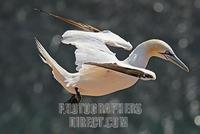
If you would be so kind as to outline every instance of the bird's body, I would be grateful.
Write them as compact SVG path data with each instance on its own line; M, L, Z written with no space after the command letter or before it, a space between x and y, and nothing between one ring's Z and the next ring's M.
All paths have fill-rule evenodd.
M103 63L110 63L113 65L107 65L114 69L107 68L106 66L102 67L99 65L86 64L81 64L81 68L80 66L80 61L76 59L76 63L78 66L77 68L78 72L76 73L69 73L56 63L56 62L46 51L39 42L37 40L37 44L42 57L43 57L43 61L50 65L51 68L53 68L53 72L54 76L57 80L66 90L72 94L76 94L74 88L77 86L81 95L94 96L100 96L109 94L120 90L125 89L135 84L139 78L119 71L114 70L115 66L115 63L121 67L120 69L136 69L146 72L144 73L149 73L152 77L151 79L155 79L155 75L153 72L140 68L136 68L138 67L136 66L145 68L147 64L148 60L145 58L140 56L135 53L132 54L136 56L134 57L132 62L136 65L132 66L128 63L129 58L125 59L127 60L121 61L117 60L117 58L110 58L114 61L107 60L106 58L101 60L96 63ZM80 60L84 63L84 62L88 62L88 63L92 61L99 57L94 55L89 55L91 54L87 53L86 61L82 60ZM79 57L77 53L76 56L77 59L79 59L84 57ZM141 76L141 79L148 80L150 79L148 78L142 78ZM90 60L90 56L95 59ZM114 55L112 54L109 56L113 57Z
M94 49L87 53L85 53L85 58L80 52L76 51L76 64L78 65L77 69L78 73L70 73L66 71L59 71L60 70L65 70L57 64L46 51L38 41L37 42L40 52L46 61L46 63L53 63L50 67L55 66L59 66L58 71L54 71L53 70L54 76L63 86L69 93L75 94L74 88L77 87L81 95L94 96L100 96L109 94L121 90L125 89L132 86L137 82L139 78L146 80L153 80L157 78L154 73L150 71L145 69L151 56L148 54L146 49L140 47L140 45L132 52L128 58L123 61L119 61L111 51L104 54L109 53L106 58L102 58L104 53L99 55L98 52L94 46L94 39L92 39L93 43L84 45L93 45ZM115 64L116 64L125 69L137 69L149 74L153 77L150 78L136 77L127 73L120 72L115 69ZM82 40L82 38L76 38L76 35L72 35L75 39L71 38L71 34L69 38L65 33L63 39L64 43L77 45L78 49L82 49L82 41L79 45L79 40ZM94 62L104 65L102 68L100 65L87 64L87 63ZM145 43L149 44L151 42L162 42L159 40L150 40ZM83 46L84 50L91 49L91 47L87 46ZM108 68L103 64L110 63L111 68ZM100 52L105 51L102 46ZM55 76L54 72L58 72ZM88 39L87 42L91 42ZM53 62L50 61L53 60ZM80 31L75 31L78 32ZM85 37L84 40L85 42Z
M94 96L100 96L109 94L120 90L125 89L135 84L138 79L138 78L122 73L108 69L102 67L98 67L93 65L87 65L81 70L84 70L79 73L81 74L79 80L76 84L76 88L77 86L81 95ZM76 94L72 86L71 90L68 91L72 93L72 94Z
M108 45L115 47L119 47L123 48L127 50L131 50L132 48L131 44L123 39L119 36L107 30L101 31L89 25L80 23L67 19L49 13L48 14L80 28L86 31L74 30L69 30L64 33L62 37L62 43L70 45L73 45L77 48L75 52L76 60L75 64L77 65L77 73L70 73L61 67L48 53L43 47L40 42L36 38L36 43L42 59L46 63L52 68L52 72L55 78L66 90L72 94L76 94L78 88L78 92L82 95L93 96L100 96L105 95L119 91L127 88L135 84L138 79L147 80L155 80L156 78L155 73L149 70L145 69L147 65L150 58L154 56L167 60L174 63L183 69L189 71L187 67L184 63L180 61L171 48L168 44L163 41L156 39L149 40L142 43L137 46L127 58L123 61L118 60L115 55L107 46Z

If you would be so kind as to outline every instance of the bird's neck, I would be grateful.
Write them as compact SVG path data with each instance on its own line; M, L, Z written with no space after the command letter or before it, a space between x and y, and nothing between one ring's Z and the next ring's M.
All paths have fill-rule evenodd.
M133 66L144 68L146 68L147 65L149 60L151 57L148 53L148 49L145 47L143 47L143 44L141 44L135 48L128 57L129 58L126 58L124 62L125 62Z

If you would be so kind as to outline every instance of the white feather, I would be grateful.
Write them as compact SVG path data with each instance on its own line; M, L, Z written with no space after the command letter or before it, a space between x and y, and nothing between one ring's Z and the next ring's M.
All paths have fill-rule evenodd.
M107 45L109 45L115 47L119 47L123 48L127 50L131 50L132 49L132 45L128 42L122 38L118 35L115 34L108 30L106 30L99 32L90 32L75 30L68 30L62 35L63 39L62 42L68 44L67 41L72 41L72 40L77 42L78 40L82 42L82 41L89 40L91 41L98 40L102 42L102 44ZM99 47L103 47L104 50L106 48L98 45L98 49ZM96 47L97 49L97 45L93 45Z

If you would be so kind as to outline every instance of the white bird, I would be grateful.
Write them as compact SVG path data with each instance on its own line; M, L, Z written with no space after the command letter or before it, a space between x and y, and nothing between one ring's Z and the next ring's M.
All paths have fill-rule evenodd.
M170 46L166 42L156 39L149 40L142 43L137 46L125 60L121 61L117 59L115 55L107 46L108 45L115 47L119 47L123 48L127 50L131 50L132 48L131 44L123 39L119 36L107 30L101 31L98 29L89 25L76 22L72 20L63 18L47 12L40 10L38 11L44 12L51 16L55 17L64 21L69 24L74 25L82 30L69 30L65 32L62 36L62 43L70 45L73 45L77 48L75 52L77 71L76 73L71 73L62 68L48 53L37 39L36 40L37 47L40 53L42 60L52 68L52 72L55 78L69 93L73 94L69 102L80 102L80 95L93 96L100 96L110 94L130 87L136 83L138 79L147 80L155 80L156 78L155 73L149 70L145 69L151 57L158 57L165 60L169 61L177 65L185 71L189 72L188 68L175 54Z

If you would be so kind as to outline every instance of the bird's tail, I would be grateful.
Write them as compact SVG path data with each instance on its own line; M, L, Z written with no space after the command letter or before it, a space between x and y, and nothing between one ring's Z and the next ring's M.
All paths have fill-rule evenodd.
M48 64L52 69L52 73L53 73L55 79L64 87L68 84L68 79L70 79L72 74L68 72L59 65L48 53L44 48L41 43L36 39L38 38L35 38L35 41L40 54L40 56L44 63Z

